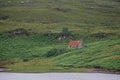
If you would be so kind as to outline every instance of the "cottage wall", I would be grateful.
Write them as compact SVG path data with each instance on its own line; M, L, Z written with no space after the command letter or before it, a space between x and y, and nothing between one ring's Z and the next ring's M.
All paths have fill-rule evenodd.
M71 40L69 43L68 47L71 48L82 48L83 46L83 42L80 40Z

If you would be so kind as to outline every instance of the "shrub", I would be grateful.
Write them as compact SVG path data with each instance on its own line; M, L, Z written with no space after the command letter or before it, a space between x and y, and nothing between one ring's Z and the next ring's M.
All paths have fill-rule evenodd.
M92 36L96 38L101 39L106 37L106 33L102 32L98 32L100 33L96 33L92 35Z
M52 49L45 54L43 55L46 57L51 57L60 55L68 51L65 49L59 49L53 48L55 49Z
M10 17L6 15L0 14L0 20L6 20L10 18Z
M118 36L114 33L109 33L101 32L97 32L99 33L95 33L90 36L93 37L97 39L102 39L112 37Z
M66 8L65 8L58 7L54 8L54 10L64 12L70 12L72 10L68 8Z
M66 36L67 37L71 35L70 30L69 32L68 28L64 27L62 30L62 35Z

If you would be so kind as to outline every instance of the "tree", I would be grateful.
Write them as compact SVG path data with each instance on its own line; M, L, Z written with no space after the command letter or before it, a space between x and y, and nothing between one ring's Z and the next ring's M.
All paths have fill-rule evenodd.
M62 35L67 37L71 35L70 30L69 32L68 28L64 27L62 30Z

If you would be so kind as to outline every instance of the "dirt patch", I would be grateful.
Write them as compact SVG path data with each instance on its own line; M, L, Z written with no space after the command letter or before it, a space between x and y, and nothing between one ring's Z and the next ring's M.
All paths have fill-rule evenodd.
M120 73L119 69L118 71L116 70L112 70L102 69L98 69L95 68L91 69L91 72L96 73L102 73L115 74L120 74Z
M0 67L0 72L7 72L12 70L4 67Z

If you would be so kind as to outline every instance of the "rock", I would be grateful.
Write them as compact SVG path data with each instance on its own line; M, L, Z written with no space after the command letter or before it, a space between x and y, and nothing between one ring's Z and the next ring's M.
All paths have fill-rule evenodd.
M0 72L2 72L11 71L11 69L4 68L0 68Z

